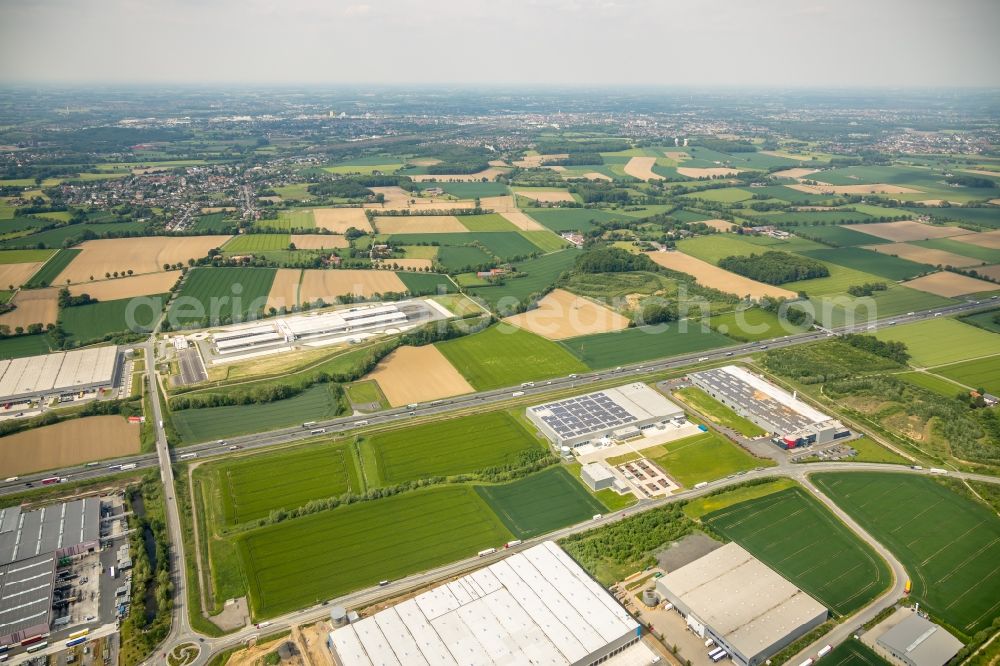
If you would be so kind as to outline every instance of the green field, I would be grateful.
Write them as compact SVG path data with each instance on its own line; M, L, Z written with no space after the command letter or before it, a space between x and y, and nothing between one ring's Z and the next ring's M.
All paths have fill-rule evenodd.
M362 455L366 479L370 485L393 485L412 480L477 472L492 467L516 464L521 454L540 445L508 412L494 411L373 434L362 441Z
M314 198L312 194L308 191L308 187L315 183L296 183L273 188L278 195L284 199L289 200L308 200Z
M915 241L911 244L915 245L937 249L972 258L991 264L1000 263L1000 249L994 249L975 245L971 243L961 242L962 235L955 239L948 238L932 239L920 241Z
M823 662L828 666L889 666L889 663L877 654L870 648L859 640L848 638L831 652L823 657Z
M359 410L364 411L372 411L371 406L376 406L375 409L384 409L390 407L377 382L373 380L359 381L344 385L344 390L349 402Z
M870 314L874 319L941 307L955 303L954 300L920 291L899 285L890 285L887 291L874 292L873 296L865 299L855 299L845 294L836 294L820 299L812 299L818 321L827 326L840 326L846 323L849 312L855 312L855 322L867 321ZM869 314L863 304L873 305Z
M718 425L728 428L748 437L764 436L767 432L747 419L739 415L727 406L722 404L700 389L695 386L676 390L673 394L695 409L706 418Z
M603 222L615 220L628 220L635 219L626 214L609 212L597 209L571 208L525 208L524 212L547 228L557 233L568 231L588 232L596 228L593 222Z
M104 339L108 335L130 331L134 333L149 333L151 326L168 300L169 294L145 296L149 303L159 305L155 309L145 306L136 309L133 314L138 329L130 329L127 319L127 310L134 299L130 298L99 302L66 308L60 310L60 319L69 338L73 343L82 344Z
M233 220L226 220L226 213L220 212L199 216L195 221L193 228L197 231L219 233L234 226L238 223Z
M552 467L543 471L506 484L475 486L475 490L497 515L506 527L519 539L532 538L563 527L592 519L593 515L605 513L608 509L596 499L563 467Z
M984 389L991 394L1000 394L1000 349L994 348L995 355L988 358L982 358L934 368L935 373L976 389ZM950 395L954 395L958 391L954 389Z
M580 254L578 250L568 249L525 261L514 263L519 277L507 276L503 285L471 289L471 295L482 297L493 309L501 309L505 301L520 301L535 293L539 293L551 285L559 275L571 268Z
M1000 228L1000 208L994 207L974 208L956 207L948 208L929 208L911 209L920 214L926 214L937 220L962 222L992 229Z
M295 209L283 210L279 211L277 219L272 219L260 220L255 223L257 227L284 231L290 231L296 229L308 229L315 228L315 219L311 208L295 208Z
M287 250L290 242L290 234L243 234L234 237L223 245L222 250L228 253L237 253L256 252L272 250Z
M995 309L990 311L981 312L958 318L959 321L996 333L1000 333L1000 320L994 322L994 317L1000 316L1000 310Z
M843 247L891 243L891 241L873 236L856 230L850 226L826 225L822 226L801 226L791 229L795 234L821 242L828 245Z
M396 274L412 295L428 295L448 293L454 293L459 291L453 281L444 274L432 273L398 272Z
M476 182L431 182L419 184L422 189L426 189L432 187L440 187L445 193L460 199L472 199L476 197L484 197L499 196L507 194L508 190L506 184L494 182Z
M633 328L618 332L604 333L578 337L563 341L562 345L591 369L601 369L640 362L658 358L703 351L736 344L733 340L697 323L685 321L653 326Z
M732 234L714 234L706 236L701 236L682 240L677 243L677 248L689 255L716 265L722 259L729 256L744 256L754 253L759 254L766 249Z
M966 392L966 389L955 383L930 372L916 371L901 373L896 375L898 378L920 387L925 388L946 397L951 398L960 392ZM940 372L940 368L936 368L934 372ZM979 360L971 362L978 365Z
M443 246L439 248L437 261L446 270L453 273L469 267L475 267L491 265L495 265L495 259L478 247L470 246Z
M794 326L789 322L780 320L777 314L757 308L750 308L710 317L709 326L719 333L736 339L750 342L771 339L801 332L805 329Z
M6 250L0 251L0 265L22 263L44 262L55 253L55 250L47 249L42 250L32 249L27 250Z
M933 267L887 254L882 254L869 250L857 247L845 247L836 249L827 249L804 251L800 253L828 264L834 264L881 277L893 281L906 280L931 271Z
M559 345L527 331L506 325L492 326L479 333L437 344L438 348L455 368L459 370L476 390L486 390L517 385L523 382L558 377L588 370L585 366Z
M1000 345L1000 335L948 318L942 317L911 324L897 326L877 331L874 335L881 340L893 340L905 343L912 357L910 363L918 366L931 367L996 354Z
M61 249L44 264L24 285L27 289L52 285L59 275L72 261L83 250L75 249Z
M885 562L810 494L798 487L792 487L755 499L745 501L705 515L701 520L726 538L735 541L791 582L825 605L835 615L846 616L863 607L879 596L891 583L892 575Z
M989 626L1000 612L1000 519L992 510L953 491L933 479L920 476L873 472L825 473L813 475L815 483L870 534L888 548L902 563L911 577L913 587L911 597L921 603L921 608L965 636L969 636Z
M845 293L849 287L883 281L878 275L860 271L829 262L823 262L829 270L830 276L785 283L781 287L793 291L804 291L810 296L826 296L836 294Z
M61 248L68 244L73 244L80 241L87 232L91 232L101 235L117 233L142 233L146 228L145 223L133 222L117 222L113 223L64 225L25 236L10 238L0 241L0 248L36 248L40 245L49 248Z
M471 232L467 235L469 241L475 241L481 244L492 254L502 260L507 261L513 260L519 257L526 257L540 252L540 248L516 231L509 232Z
M753 194L749 191L733 187L735 188L728 188L710 189L682 195L685 198L702 199L700 200L727 203L734 203L748 200L752 198Z
M172 412L171 418L184 443L193 443L290 426L309 421L318 421L332 418L340 414L341 408L337 386L329 384L318 384L291 398L262 404L243 405L181 410Z
M363 493L350 445L326 443L305 449L283 451L227 461L216 470L218 486L221 490L223 516L227 525L251 522L266 517L273 511L280 509L293 509L305 505L311 500L339 496L348 492L359 494ZM275 474L275 470L281 470L281 474Z
M569 243L551 231L541 230L535 231L518 231L519 234L542 251L546 253L556 252L566 247Z
M716 480L736 473L760 467L773 466L773 461L755 458L717 432L710 431L645 449L641 453L651 459L667 471L670 476L680 484L689 488L700 482Z
M517 229L514 225L499 214L493 213L493 214L457 216L458 220L471 232L515 232Z
M433 488L345 506L255 530L238 539L238 552L249 590L251 606L255 617L272 617L387 580L392 580L474 555L483 548L496 547L513 537L471 487L454 485Z
M0 338L0 359L10 359L45 354L49 353L50 349L49 338L48 334L38 334L36 335L23 335L4 338Z
M275 274L275 269L259 268L204 267L194 269L188 273L178 296L171 305L167 319L173 325L203 324L207 321L214 325L245 319L262 314Z

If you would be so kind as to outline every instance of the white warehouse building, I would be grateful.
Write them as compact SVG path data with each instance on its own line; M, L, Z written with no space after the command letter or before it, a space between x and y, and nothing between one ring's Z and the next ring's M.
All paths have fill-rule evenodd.
M530 407L526 411L527 416L554 445L574 447L607 437L624 440L640 435L643 430L684 417L684 410L645 383L635 383Z
M123 358L115 345L6 360L0 360L0 402L16 402L55 397L112 388L119 383Z

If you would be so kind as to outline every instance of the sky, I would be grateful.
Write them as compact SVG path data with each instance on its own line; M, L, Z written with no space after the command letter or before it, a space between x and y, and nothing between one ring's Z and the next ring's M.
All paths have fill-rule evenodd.
M570 0L0 0L0 83L461 84L558 84L564 86L638 85L649 86L872 87L1000 86L1000 0Z

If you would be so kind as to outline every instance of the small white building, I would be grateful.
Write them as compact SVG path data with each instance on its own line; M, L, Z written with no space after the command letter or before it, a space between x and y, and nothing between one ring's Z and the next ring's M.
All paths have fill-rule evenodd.
M596 491L613 487L615 480L614 474L603 464L596 462L592 462L582 467L581 474L581 478L591 490Z

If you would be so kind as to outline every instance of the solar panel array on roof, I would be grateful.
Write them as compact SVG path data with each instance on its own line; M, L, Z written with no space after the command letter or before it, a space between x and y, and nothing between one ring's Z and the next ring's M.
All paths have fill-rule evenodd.
M604 392L599 392L567 399L531 408L537 412L547 411L549 414L542 414L541 419L551 427L560 437L567 438L615 428L637 421L636 417L619 405Z

